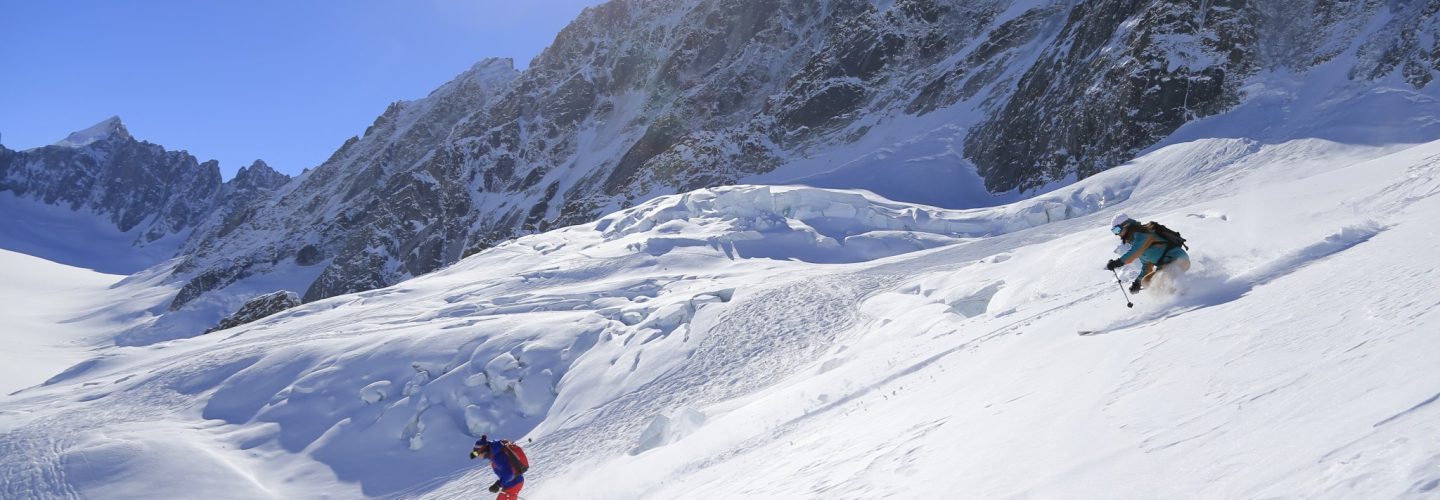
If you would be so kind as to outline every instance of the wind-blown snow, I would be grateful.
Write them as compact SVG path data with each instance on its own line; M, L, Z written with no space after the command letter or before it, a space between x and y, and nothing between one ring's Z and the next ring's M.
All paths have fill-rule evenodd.
M317 301L234 329L146 346L104 349L41 384L0 400L0 455L5 497L120 494L304 497L413 496L472 498L494 479L488 468L465 457L478 434L518 439L532 458L525 498L703 498L1206 497L1388 498L1434 494L1440 484L1440 352L1437 265L1419 257L1440 241L1432 222L1440 212L1440 144L1369 146L1312 139L1267 143L1246 139L1203 139L1166 146L1131 163L1039 197L993 208L955 211L893 202L864 192L798 187L735 186L663 197L590 223L515 240L393 287ZM1143 291L1129 310L1104 264L1116 242L1105 222L1119 211L1174 227L1190 239L1195 265L1178 297ZM107 319L130 329L164 307L153 277L137 276L116 285L90 304L127 303L137 311Z

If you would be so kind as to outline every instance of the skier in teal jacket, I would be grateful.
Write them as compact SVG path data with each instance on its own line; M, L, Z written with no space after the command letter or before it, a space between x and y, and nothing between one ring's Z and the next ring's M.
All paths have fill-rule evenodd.
M1173 278L1187 271L1190 266L1189 256L1181 246L1168 241L1148 229L1146 226L1121 213L1112 220L1112 232L1121 238L1123 242L1130 245L1130 249L1119 258L1107 261L1106 270L1118 269L1138 259L1142 264L1142 272L1132 283L1129 291L1136 293L1145 288L1149 288L1153 279L1160 275L1167 288L1173 286Z

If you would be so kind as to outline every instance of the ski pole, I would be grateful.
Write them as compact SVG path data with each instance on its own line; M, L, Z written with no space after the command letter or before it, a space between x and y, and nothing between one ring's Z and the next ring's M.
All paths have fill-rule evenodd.
M1118 271L1112 268L1112 273L1116 276L1117 284L1121 287L1122 293L1125 297L1127 302L1127 307L1133 308L1133 304L1130 300L1124 286L1123 281L1118 275Z

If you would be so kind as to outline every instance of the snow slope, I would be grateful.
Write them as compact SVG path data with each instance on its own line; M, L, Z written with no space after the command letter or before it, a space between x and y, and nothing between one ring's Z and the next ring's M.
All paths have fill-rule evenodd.
M0 249L38 257L51 262L65 263L70 266L112 275L138 272L164 261L173 255L190 231L177 235L170 235L143 247L132 244L144 234L144 228L138 227L122 232L102 214L88 209L71 210L66 207L45 204L18 197L10 192L0 192L0 210L5 216L0 218Z
M0 249L0 322L5 325L0 337L6 347L5 363L0 363L0 394L6 394L41 382L63 369L88 357L86 350L106 339L106 325L78 325L74 318L103 307L106 287L124 278L61 265L38 258Z
M475 435L512 437L525 443L533 464L525 498L994 498L1419 498L1440 492L1440 316L1437 265L1421 257L1440 240L1432 222L1440 212L1440 142L1365 147L1314 139L1264 143L1242 138L1182 142L1046 195L994 208L957 211L891 202L862 192L796 187L737 186L664 197L586 224L521 238L396 286L314 302L235 329L144 346L107 348L45 383L0 399L0 456L0 497L473 497L494 479L487 466L464 459ZM1180 296L1141 292L1130 310L1103 264L1116 243L1105 222L1119 211L1172 226L1190 238L1195 264ZM138 308L163 306L143 275L110 290Z

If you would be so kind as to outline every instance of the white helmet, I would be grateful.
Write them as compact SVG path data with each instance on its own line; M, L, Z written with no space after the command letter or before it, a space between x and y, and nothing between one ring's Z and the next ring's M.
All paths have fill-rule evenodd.
M1112 220L1111 226L1118 226L1123 224L1131 219L1124 213L1120 213L1115 216Z

